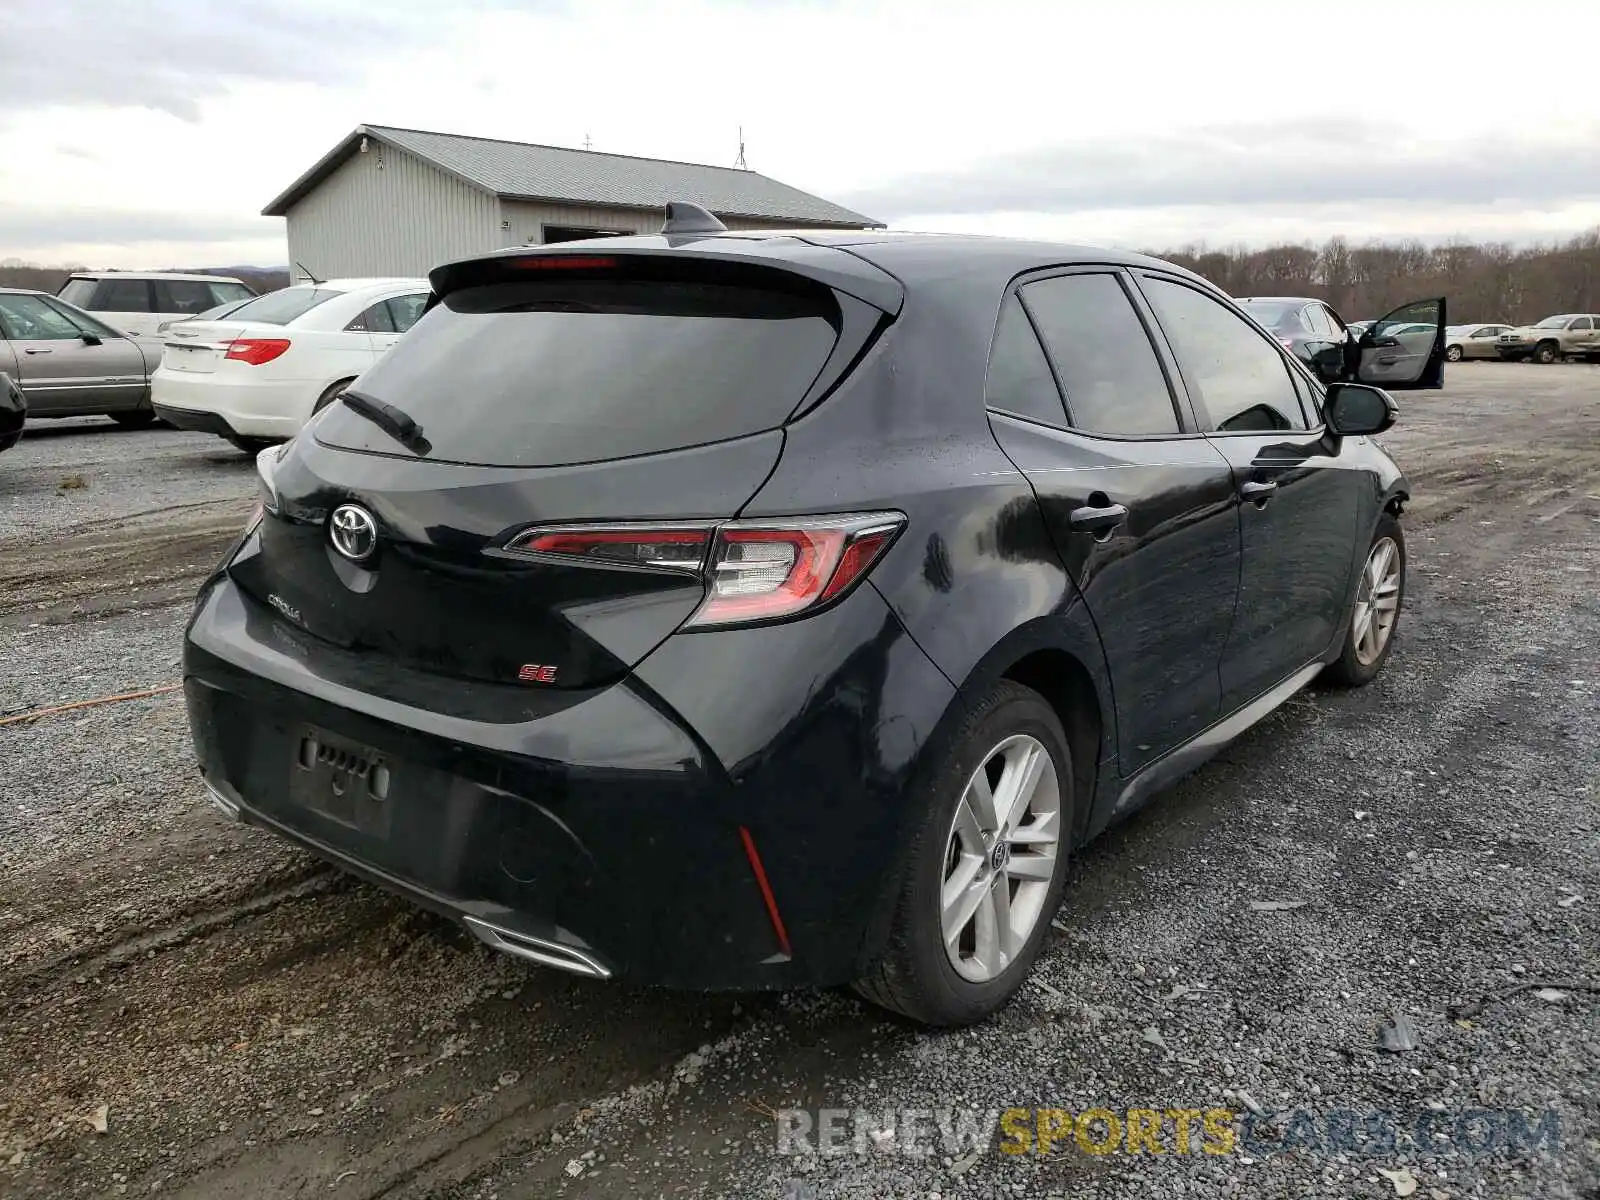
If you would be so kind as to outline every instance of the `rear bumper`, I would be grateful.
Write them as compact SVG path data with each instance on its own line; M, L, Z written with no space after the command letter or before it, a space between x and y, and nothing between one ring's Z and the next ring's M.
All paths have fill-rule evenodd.
M221 433L228 429L238 436L287 439L297 433L307 420L318 395L316 383L298 380L249 380L232 371L200 372L176 372L161 366L151 377L151 403L161 417L177 425L167 412L174 412L196 421L206 414L221 423L222 428L207 428L196 423L177 427Z
M180 430L211 433L226 437L236 433L218 413L170 407L162 404L152 404L153 409L158 417L170 425Z
M692 989L756 989L838 984L856 977L881 943L917 752L954 694L869 586L830 612L789 627L669 638L658 675L687 685L677 703L648 671L593 692L557 692L441 679L371 662L311 638L244 594L224 575L203 593L185 641L185 686L196 753L214 800L231 815L288 837L343 868L457 920L496 949L581 974ZM394 773L386 826L379 834L362 831L296 801L289 782L302 739L319 731L371 748ZM814 672L784 672L785 660L809 663ZM742 663L761 678L740 679L729 667ZM774 922L761 875L780 914Z
M600 980L613 977L613 969L580 940L564 936L562 930L490 904L468 902L436 893L383 869L251 808L228 784L207 778L205 782L212 803L230 819L263 828L299 845L348 872L395 893L422 907L461 921L465 927L487 945L522 959Z

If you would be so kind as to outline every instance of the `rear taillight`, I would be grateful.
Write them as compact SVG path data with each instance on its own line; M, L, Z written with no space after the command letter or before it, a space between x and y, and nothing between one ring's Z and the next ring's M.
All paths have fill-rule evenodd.
M782 619L828 603L846 594L866 573L903 527L904 517L897 513L878 513L860 517L845 516L772 523L735 522L721 528L711 557L709 588L705 602L687 624L691 627L707 627Z
M843 597L863 578L904 527L905 516L895 511L766 521L732 521L719 525L578 525L530 530L516 537L505 547L511 552L585 563L590 566L683 572L701 577L706 585L706 598L686 623L686 628L722 627L786 619L818 609Z
M641 523L626 525L586 525L530 530L513 539L506 548L513 552L578 560L594 565L681 571L698 575L702 570L714 530L713 525L691 526Z
M289 349L291 344L288 339L238 338L229 343L224 357L229 360L240 361L252 365L263 365L279 357Z

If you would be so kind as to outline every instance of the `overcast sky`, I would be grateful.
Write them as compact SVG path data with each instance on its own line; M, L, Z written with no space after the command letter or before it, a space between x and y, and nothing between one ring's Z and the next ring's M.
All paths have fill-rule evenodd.
M170 0L0 0L0 259L129 267L283 263L283 223L259 210L358 123L368 122L571 146L731 165L743 124L750 167L903 228L979 231L1138 247L1382 236L1548 239L1600 225L1600 117L1592 36L1506 37L1541 13L1581 18L1590 4L1561 0L1524 12L1488 4L1346 0L1322 4L1171 0L1014 2L783 0L654 3L599 0L283 0L257 5Z

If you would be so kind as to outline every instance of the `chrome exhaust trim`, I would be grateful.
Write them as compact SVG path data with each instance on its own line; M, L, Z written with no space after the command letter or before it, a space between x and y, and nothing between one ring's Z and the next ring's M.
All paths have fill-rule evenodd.
M565 945L498 927L473 916L463 916L463 921L469 931L488 946L509 955L567 972L601 980L611 979L612 971L588 955Z
M205 786L211 803L231 820L238 822L243 821L240 803L226 794L215 784L209 779L204 779Z

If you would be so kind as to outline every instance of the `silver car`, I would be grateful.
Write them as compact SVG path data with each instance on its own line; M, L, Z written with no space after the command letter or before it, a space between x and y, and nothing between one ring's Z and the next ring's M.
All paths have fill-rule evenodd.
M1449 327L1446 332L1447 342L1446 357L1449 362L1456 362L1465 359L1499 359L1497 344L1500 334L1507 332L1514 327L1506 322L1469 324Z
M149 377L159 364L163 350L160 342L141 342L114 329L79 308L44 292L0 287L0 374L8 374L20 385L29 417L60 417L105 414L125 427L144 427L156 419L150 403Z

